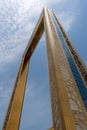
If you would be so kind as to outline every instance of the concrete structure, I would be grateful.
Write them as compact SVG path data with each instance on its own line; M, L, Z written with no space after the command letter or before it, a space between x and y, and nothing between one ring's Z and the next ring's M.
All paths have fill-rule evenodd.
M31 57L40 38L43 33L43 31L45 31L46 39L46 44L48 60L49 77L50 87L50 91L51 101L53 125L54 130L87 130L87 110L86 112L87 106L87 72L86 68L81 59L74 48L58 20L55 14L49 10L45 8L42 12L35 29L28 44L23 56L21 62L19 70L14 87L12 95L10 101L5 119L2 130L18 130L19 128L20 121L25 90L27 75L29 63Z

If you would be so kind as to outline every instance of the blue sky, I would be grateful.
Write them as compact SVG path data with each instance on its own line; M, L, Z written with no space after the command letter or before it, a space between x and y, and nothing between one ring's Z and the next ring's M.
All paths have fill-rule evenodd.
M30 37L41 12L44 6L48 7L56 13L64 28L71 40L76 49L79 53L85 64L86 66L87 64L87 27L87 1L85 0L82 1L78 0L24 0L0 0L0 129L1 129L7 107L13 87L13 86L20 62L22 55ZM45 43L45 39L44 34L34 53L31 59L30 67L27 84L26 89L24 104L21 122L20 129L21 130L35 130L33 129L42 130L47 130L52 124L50 103L49 88L49 84L47 70L48 72L47 65L47 59Z

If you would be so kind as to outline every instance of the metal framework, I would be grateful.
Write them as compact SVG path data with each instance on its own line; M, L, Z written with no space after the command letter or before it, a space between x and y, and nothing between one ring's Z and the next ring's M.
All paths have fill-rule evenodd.
M37 44L43 33L45 30L46 40L46 44L48 60L49 80L50 84L50 88L51 104L52 109L53 129L56 130L87 130L87 110L86 112L87 106L87 73L86 68L81 59L72 45L64 30L58 20L58 19L54 13L49 10L45 8L44 8L39 19L32 35L24 53L21 62L17 76L8 108L5 119L3 125L2 130L18 130L19 128L20 121L23 103L24 96L26 85L27 76L29 63L31 57L37 45Z

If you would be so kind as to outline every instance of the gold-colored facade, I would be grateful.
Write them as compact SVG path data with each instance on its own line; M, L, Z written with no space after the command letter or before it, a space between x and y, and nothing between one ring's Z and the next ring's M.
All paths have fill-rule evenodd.
M53 126L52 128L47 129L49 130L54 130Z
M45 31L46 39L46 43L48 62L49 79L50 87L51 105L52 109L53 129L56 130L87 130L87 110L86 112L87 106L87 95L86 97L87 91L87 72L86 68L81 59L72 45L72 44L58 20L58 19L54 13L49 10L45 8L42 12L34 31L29 42L25 51L22 58L19 70L14 87L13 91L8 108L5 119L3 125L2 130L18 130L19 128L20 121L21 115L24 96L26 84L27 75L29 63L30 59L39 40L44 31Z

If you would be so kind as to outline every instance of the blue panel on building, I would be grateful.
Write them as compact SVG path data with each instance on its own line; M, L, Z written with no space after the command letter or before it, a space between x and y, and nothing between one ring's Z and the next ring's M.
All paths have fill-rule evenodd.
M74 62L72 57L68 49L67 44L63 37L62 33L59 27L55 18L54 17L53 15L53 19L57 32L63 47L67 58L71 69L73 75L77 85L82 98L85 106L87 110L87 90L81 77L75 63Z

